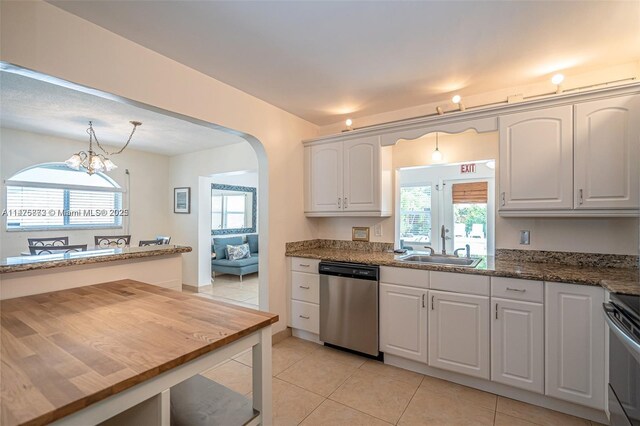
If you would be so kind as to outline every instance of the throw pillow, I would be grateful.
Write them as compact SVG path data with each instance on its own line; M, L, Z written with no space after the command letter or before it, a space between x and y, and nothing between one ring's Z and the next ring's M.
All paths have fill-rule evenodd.
M249 245L246 243L239 245L227 245L227 252L229 260L238 260L250 257Z

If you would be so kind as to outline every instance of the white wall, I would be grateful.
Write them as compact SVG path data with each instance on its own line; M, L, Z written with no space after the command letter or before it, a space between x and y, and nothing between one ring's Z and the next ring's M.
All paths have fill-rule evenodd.
M268 247L263 247L260 267L269 282L269 294L259 296L261 304L268 303L269 310L280 315L280 322L274 326L274 332L285 329L287 316L286 295L286 273L285 242L314 238L315 225L304 217L302 171L303 148L300 141L317 135L317 126L310 123L241 91L42 1L0 2L0 60L106 92L236 130L248 138L261 155L260 179L261 185L259 196L267 211L261 210L261 237L268 238Z
M193 252L183 254L183 274L184 284L192 286L203 286L211 284L211 275L205 267L210 260L211 229L210 222L210 205L211 183L218 180L214 177L237 171L255 170L259 167L257 157L252 147L246 142L170 157L169 173L170 187L191 187L191 214L172 214L170 220L172 232L181 242L194 248ZM241 181L245 179L256 179L256 172L243 178L239 175L233 176L225 175L226 179Z
M638 254L638 219L634 218L564 218L560 219L552 218L529 219L523 218L503 218L496 215L496 248L567 251L622 254ZM470 131L455 135L439 135L439 147L444 156L444 163L454 163L493 159L498 159L498 132L480 134ZM371 241L395 242L395 217L389 218L318 218L318 238L337 239L351 239L351 226L370 226ZM428 135L415 140L401 140L393 148L393 161L394 169L432 164L431 155L435 147L435 135ZM527 246L519 244L519 230L529 230L531 234L531 244ZM373 228L377 223L382 225L383 234L380 238L374 235ZM496 176L499 176L499 161L496 161Z
M123 207L129 209L131 215L126 219L132 239L132 244L136 245L140 239L153 239L157 235L170 235L168 208L170 204L168 188L169 157L128 148L121 154L112 158L119 168L107 174L123 188L127 188L125 169L130 171L130 190L123 194ZM41 163L64 161L75 152L87 149L87 144L62 138L5 128L0 128L0 176L3 183L0 204L0 210L4 209L6 198L6 188L4 181L22 169ZM93 238L95 234L111 235L127 233L125 229L45 231L6 231L6 218L3 217L0 233L0 257L16 256L27 249L27 238L68 235L72 244L84 244L93 245ZM130 205L125 204L130 195Z

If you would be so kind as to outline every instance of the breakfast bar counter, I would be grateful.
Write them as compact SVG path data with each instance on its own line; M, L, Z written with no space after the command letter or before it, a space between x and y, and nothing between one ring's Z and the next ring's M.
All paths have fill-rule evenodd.
M182 254L192 251L191 247L175 245L152 245L152 246L97 249L81 252L41 255L8 257L0 260L0 300L84 286L122 279L132 279L180 291L182 287Z
M0 301L2 343L1 348L1 424L9 426L49 424L88 425L103 422L118 414L131 416L128 421L118 416L116 424L128 424L143 413L146 424L169 424L169 401L174 387L244 350L253 348L253 407L249 406L257 416L252 423L271 424L271 325L279 319L277 315L229 305L204 298L130 280L113 282Z

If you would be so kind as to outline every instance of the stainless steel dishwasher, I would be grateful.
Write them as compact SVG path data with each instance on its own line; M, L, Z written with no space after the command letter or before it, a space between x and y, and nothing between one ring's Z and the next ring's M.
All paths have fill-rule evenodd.
M366 265L345 263L321 262L319 266L320 282L320 340L326 343L373 356L379 356L378 325L379 267Z

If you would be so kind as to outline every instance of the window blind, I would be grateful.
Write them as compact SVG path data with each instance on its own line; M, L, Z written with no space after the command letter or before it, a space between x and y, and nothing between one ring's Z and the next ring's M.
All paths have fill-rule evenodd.
M487 182L471 182L469 183L460 183L452 185L452 195L454 204L459 204L464 203L468 204L475 203L487 203L488 197L488 186Z

